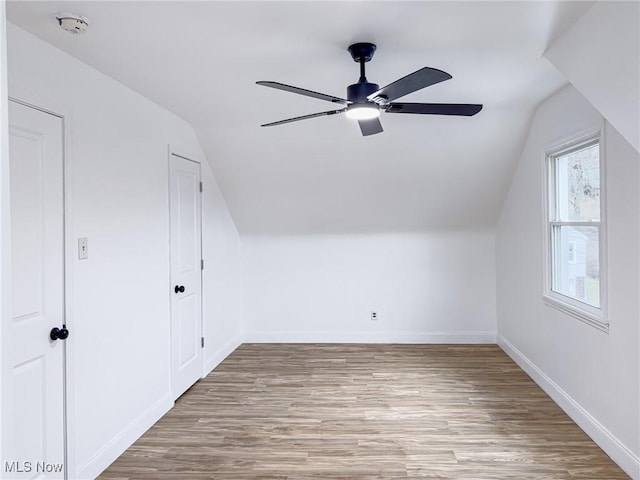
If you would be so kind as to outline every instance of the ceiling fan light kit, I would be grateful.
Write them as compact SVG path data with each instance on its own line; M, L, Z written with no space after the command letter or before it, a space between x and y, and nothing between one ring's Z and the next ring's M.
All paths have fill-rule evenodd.
M364 120L371 119L379 117L380 113L379 108L376 104L353 104L348 106L346 110L345 115L349 118L357 120Z
M269 87L331 102L342 106L342 108L278 121L260 125L263 127L274 126L312 118L343 113L349 118L357 120L363 136L373 135L383 131L379 118L380 112L441 115L470 116L477 114L482 108L482 104L444 104L422 103L398 103L394 100L421 89L453 78L448 73L427 66L380 89L378 84L368 82L365 73L365 64L371 60L376 50L376 44L362 42L353 44L347 49L355 62L360 63L360 77L358 82L347 87L347 99L333 96L271 81L257 81L258 85Z

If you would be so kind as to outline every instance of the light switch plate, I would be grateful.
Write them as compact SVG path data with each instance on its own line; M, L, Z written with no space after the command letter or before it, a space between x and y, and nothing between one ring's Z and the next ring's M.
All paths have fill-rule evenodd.
M86 237L80 237L82 238L78 238L78 258L82 260L83 259L87 259L88 257L88 238Z

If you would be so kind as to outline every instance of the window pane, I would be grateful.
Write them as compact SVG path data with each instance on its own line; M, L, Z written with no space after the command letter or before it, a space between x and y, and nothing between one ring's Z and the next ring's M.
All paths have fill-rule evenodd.
M571 297L596 307L600 307L600 295L599 248L599 227L585 227L553 226L554 261L553 290L564 295Z
M599 156L599 144L595 145L557 157L556 162L558 214L560 221L600 221L600 179Z

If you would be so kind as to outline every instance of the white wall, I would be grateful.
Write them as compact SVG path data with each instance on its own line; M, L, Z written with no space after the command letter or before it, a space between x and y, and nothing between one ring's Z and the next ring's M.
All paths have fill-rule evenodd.
M203 278L203 332L205 339L205 373L209 372L241 343L243 330L241 302L240 257L240 243L238 234L228 209L209 166L205 164L202 169L202 180L204 184L202 213L203 217L203 256L205 260L205 268Z
M247 341L356 342L495 342L495 287L494 236L492 232L459 232L459 233L309 236L242 236L243 260L243 302ZM376 322L370 320L370 310L378 311L379 318Z
M544 56L593 104L636 150L640 150L640 3L627 1L623 2L607 1L597 3L545 52Z
M609 334L604 333L543 303L543 200L544 148L602 122L602 117L571 85L544 102L538 110L500 217L496 236L498 318L499 344L520 363L601 447L631 475L639 479L638 458L640 451L639 385L640 361L638 344L640 319L638 291L639 287L639 181L640 157L633 147L609 124L605 122L605 147L607 214L608 218Z
M93 478L171 406L170 387L169 303L168 144L200 153L198 141L187 123L120 84L14 26L8 24L9 94L56 106L65 113L70 134L68 146L68 216L70 289L68 319L71 335L68 341L69 358L73 368L70 413L75 440L71 446L71 478ZM206 262L204 301L206 335L213 340L205 351L210 367L223 353L215 348L228 348L240 336L241 326L237 302L239 287L236 271L238 236L207 165L202 169L207 191L203 200L204 222L203 236ZM76 261L74 245L81 235L89 238L89 260Z

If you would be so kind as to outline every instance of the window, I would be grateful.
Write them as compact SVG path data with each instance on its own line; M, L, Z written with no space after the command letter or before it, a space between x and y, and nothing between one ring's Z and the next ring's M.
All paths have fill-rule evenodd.
M604 311L604 271L603 266L604 238L601 173L602 169L600 137L593 135L581 141L560 147L547 154L548 170L547 262L548 266L545 302L606 331L607 327Z

